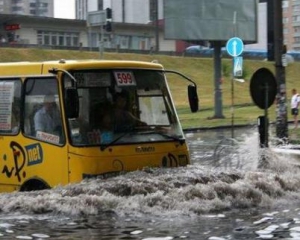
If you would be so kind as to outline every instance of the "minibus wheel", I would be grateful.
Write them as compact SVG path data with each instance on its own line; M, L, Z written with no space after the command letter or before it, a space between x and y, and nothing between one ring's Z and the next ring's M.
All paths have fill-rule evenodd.
M22 186L19 191L32 191L41 190L50 189L50 186L42 180L38 179L33 179L26 181Z

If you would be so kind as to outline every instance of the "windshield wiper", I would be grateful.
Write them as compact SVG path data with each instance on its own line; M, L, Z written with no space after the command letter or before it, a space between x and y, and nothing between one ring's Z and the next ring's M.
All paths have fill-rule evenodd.
M167 138L172 139L178 141L181 145L184 144L185 140L185 139L179 137L174 135L170 135L165 133L159 132L153 132Z
M185 140L184 138L181 138L177 136L171 135L157 131L151 129L151 130L139 132L129 131L131 132L125 132L121 134L121 135L114 139L110 142L106 144L102 144L100 147L101 151L103 151L107 148L111 146L118 141L127 135L130 134L134 133L135 134L145 135L148 134L157 134L166 138L174 140L179 142L181 145L184 144Z
M155 129L153 130L141 132L136 133L139 134L157 134L166 138L178 141L181 145L185 142L185 139L183 139L179 137L174 135L170 135L159 131L155 131Z
M109 147L125 136L131 132L126 132L122 134L121 135L114 139L110 142L106 144L102 144L100 147L100 150L103 151L107 148Z

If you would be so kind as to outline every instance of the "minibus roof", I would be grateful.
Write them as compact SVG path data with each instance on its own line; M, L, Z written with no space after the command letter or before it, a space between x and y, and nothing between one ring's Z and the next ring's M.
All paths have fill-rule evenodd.
M161 64L154 62L137 61L115 60L92 60L94 59L86 60L66 60L63 59L54 61L34 62L18 62L0 63L0 71L2 76L9 76L26 75L49 74L49 70L54 68L67 70L74 69L80 70L81 69L116 69L136 68L139 69L146 69L163 70L163 66Z

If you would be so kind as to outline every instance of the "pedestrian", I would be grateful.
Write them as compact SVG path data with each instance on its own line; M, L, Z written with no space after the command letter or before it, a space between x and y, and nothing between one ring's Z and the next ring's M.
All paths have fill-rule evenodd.
M296 89L292 89L291 107L291 113L293 117L294 123L294 128L296 129L298 126L298 111L300 100L300 95L298 94Z

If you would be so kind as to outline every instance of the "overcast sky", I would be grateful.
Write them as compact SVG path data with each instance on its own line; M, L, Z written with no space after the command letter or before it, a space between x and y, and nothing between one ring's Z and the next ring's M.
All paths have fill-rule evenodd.
M75 17L75 0L54 0L54 16L55 18L59 18L74 19Z

